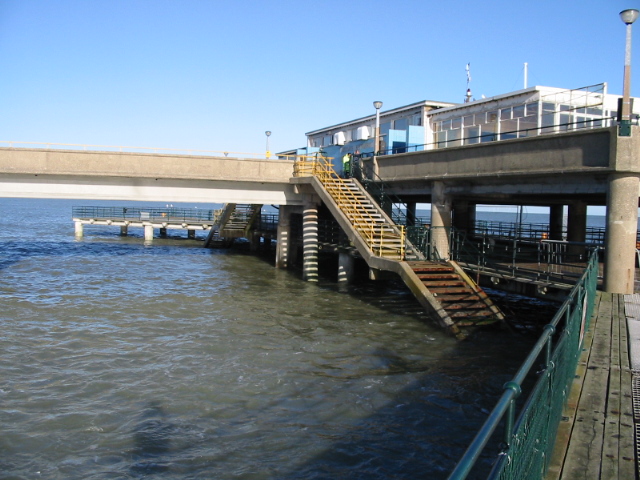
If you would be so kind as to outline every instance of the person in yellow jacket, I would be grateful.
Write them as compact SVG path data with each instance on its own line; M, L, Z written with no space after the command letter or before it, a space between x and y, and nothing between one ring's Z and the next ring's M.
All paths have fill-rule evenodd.
M351 176L351 154L347 153L342 157L343 167L343 177L348 178Z

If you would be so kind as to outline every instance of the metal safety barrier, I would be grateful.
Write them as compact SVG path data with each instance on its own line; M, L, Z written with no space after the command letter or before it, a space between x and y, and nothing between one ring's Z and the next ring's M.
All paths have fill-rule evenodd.
M448 480L464 480L478 464L481 455L494 459L488 479L506 479L543 478L548 468L558 428L576 370L584 335L588 327L594 305L598 272L598 250L592 253L586 270L550 323L544 327L543 333L512 380L504 384L504 392L482 427L451 474ZM522 391L523 382L531 375L537 375L537 379L526 401L518 408L516 400ZM505 426L500 447L488 452L490 441L500 425Z
M171 220L176 221L210 222L216 219L218 211L214 210L191 208L157 207L110 207L88 206L72 207L72 217L80 219L109 220L121 220L148 221L152 220L165 221Z

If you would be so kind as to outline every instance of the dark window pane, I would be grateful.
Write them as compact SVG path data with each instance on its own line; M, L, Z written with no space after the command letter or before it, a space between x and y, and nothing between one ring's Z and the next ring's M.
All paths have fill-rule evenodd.
M525 107L524 105L520 105L518 106L514 106L513 109L513 118L519 118L524 117L525 113Z
M399 130L407 130L409 123L408 119L406 118L401 118L403 119L399 119L395 120L394 125L394 129Z

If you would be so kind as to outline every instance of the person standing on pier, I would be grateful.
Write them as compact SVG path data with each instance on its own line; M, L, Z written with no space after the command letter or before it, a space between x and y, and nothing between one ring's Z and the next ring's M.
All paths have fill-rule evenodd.
M348 179L351 175L351 154L347 153L342 157L343 167L343 177Z

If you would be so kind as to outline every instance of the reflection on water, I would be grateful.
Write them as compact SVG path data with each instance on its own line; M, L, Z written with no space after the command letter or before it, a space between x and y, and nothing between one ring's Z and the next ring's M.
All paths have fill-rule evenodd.
M79 202L2 199L0 203L0 293L2 297L0 351L2 374L1 399L0 478L94 479L123 478L244 478L248 479L359 478L445 478L524 355L527 338L494 332L483 333L470 341L459 344L442 333L424 315L407 292L375 283L346 287L323 280L318 285L302 282L297 273L277 270L265 259L226 251L206 251L201 242L168 237L145 246L140 238L119 238L115 229L85 229L86 238L76 242L70 217L71 206Z

